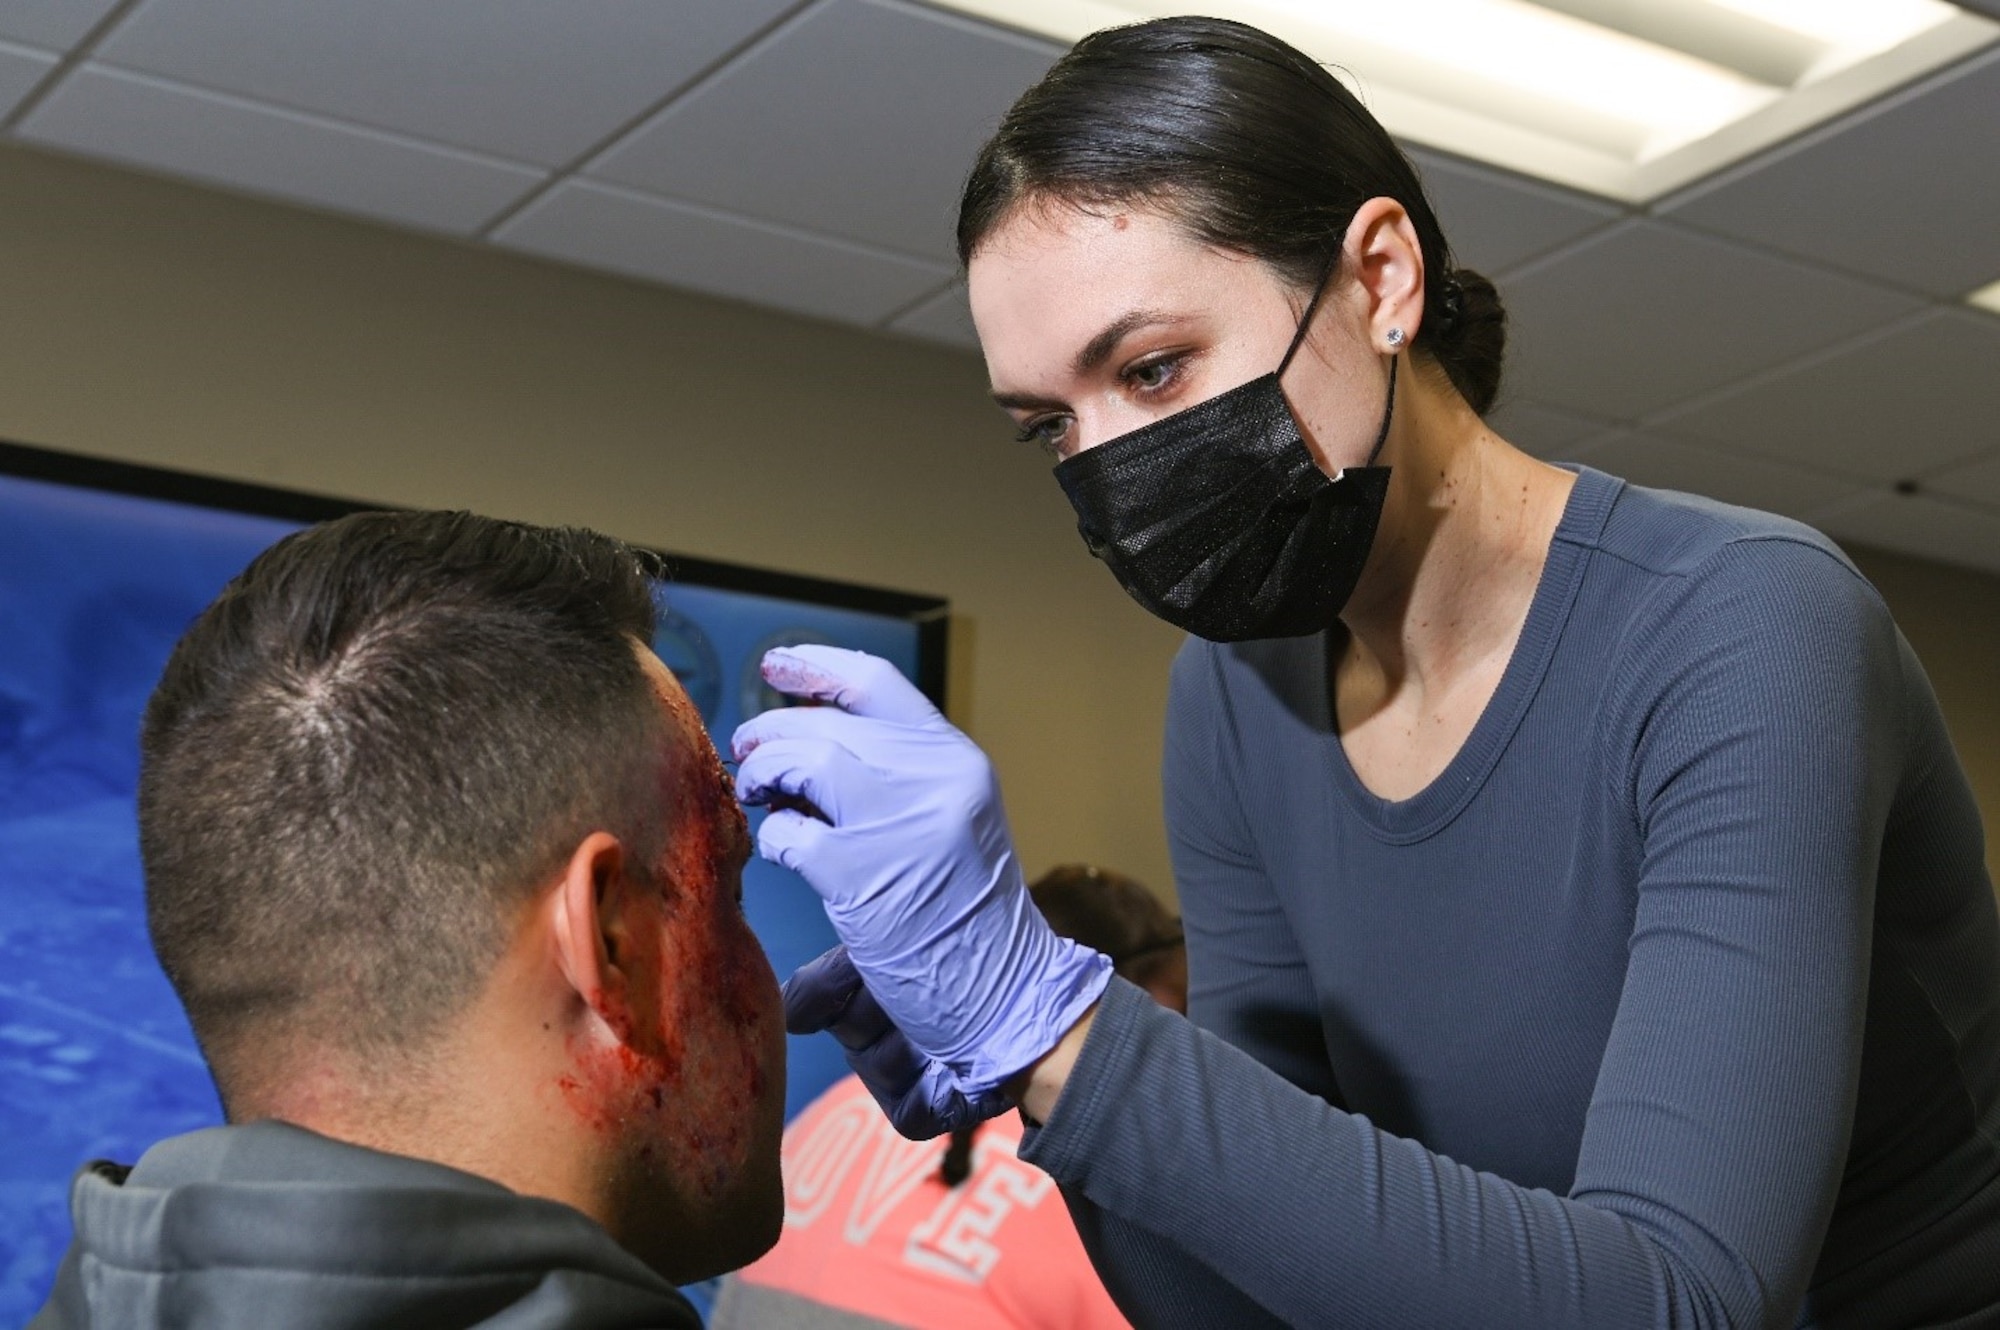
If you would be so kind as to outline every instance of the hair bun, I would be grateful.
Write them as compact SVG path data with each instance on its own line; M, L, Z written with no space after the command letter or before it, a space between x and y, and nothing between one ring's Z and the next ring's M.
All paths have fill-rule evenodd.
M1461 319L1463 307L1463 285L1457 269L1445 274L1440 285L1439 307L1436 322L1436 333L1441 341L1448 341Z
M1489 279L1470 269L1456 267L1445 274L1435 292L1426 342L1456 389L1480 416L1490 411L1498 396L1504 362L1507 316L1497 289Z

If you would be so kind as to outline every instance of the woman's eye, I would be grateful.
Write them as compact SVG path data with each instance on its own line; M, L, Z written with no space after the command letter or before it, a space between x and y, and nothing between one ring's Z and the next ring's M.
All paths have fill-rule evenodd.
M1072 422L1070 417L1063 415L1052 415L1033 418L1024 422L1017 436L1017 442L1036 444L1051 455L1059 455L1062 442L1068 431Z
M1157 392L1171 385L1179 375L1183 359L1178 356L1169 356L1139 363L1128 369L1124 376L1127 382L1144 392Z

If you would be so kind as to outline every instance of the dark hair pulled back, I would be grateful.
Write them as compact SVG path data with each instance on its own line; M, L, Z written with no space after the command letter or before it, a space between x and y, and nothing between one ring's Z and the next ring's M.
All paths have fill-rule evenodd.
M1483 416L1493 405L1501 382L1506 315L1492 282L1457 266L1413 166L1384 129L1337 78L1302 52L1254 27L1221 19L1178 17L1106 29L1084 38L1018 99L976 160L963 193L956 230L962 263L1016 206L1032 200L1084 206L1155 203L1202 241L1262 260L1298 289L1309 290L1326 271L1362 203L1386 196L1403 204L1419 237L1427 273L1424 319L1413 344L1433 357L1465 400Z

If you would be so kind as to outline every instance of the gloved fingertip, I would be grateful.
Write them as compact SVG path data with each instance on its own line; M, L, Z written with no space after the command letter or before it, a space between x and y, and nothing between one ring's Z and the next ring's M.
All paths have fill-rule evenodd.
M802 873L811 856L811 849L818 841L820 834L829 829L828 823L808 816L794 808L773 808L766 816L758 831L758 851L761 857L791 871Z
M764 681L775 690L788 696L810 698L817 701L833 700L844 686L844 681L823 668L784 648L776 648L766 653L759 667Z
M862 982L843 946L837 946L795 969L781 986L781 998L787 1030L794 1034L813 1034L826 1029L840 1019L862 988Z
M756 722L757 717L739 724L731 736L730 747L732 759L739 763L748 758L756 749L761 741L761 735Z
M845 1011L852 994L843 997L823 994L816 994L802 1001L786 1001L783 1006L785 1028L789 1034L805 1036L827 1032L838 1023Z

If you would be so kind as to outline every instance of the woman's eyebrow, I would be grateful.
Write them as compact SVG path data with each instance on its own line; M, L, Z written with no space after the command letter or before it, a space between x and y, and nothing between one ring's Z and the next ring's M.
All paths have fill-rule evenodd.
M1096 370L1110 358L1124 338L1143 327L1174 322L1176 317L1160 310L1138 309L1120 316L1087 341L1074 357L1071 368L1073 376L1082 377ZM1054 408L1063 408L1066 404L1056 399L1030 394L995 390L992 399L1002 408L1016 410Z
M1002 408L1010 410L1066 409L1066 404L1055 399L1032 394L994 391L991 395L994 402Z
M1079 378L1097 369L1110 357L1124 338L1141 327L1172 321L1172 316L1161 311L1141 309L1131 311L1119 317L1090 339L1077 353L1072 364L1072 372Z

